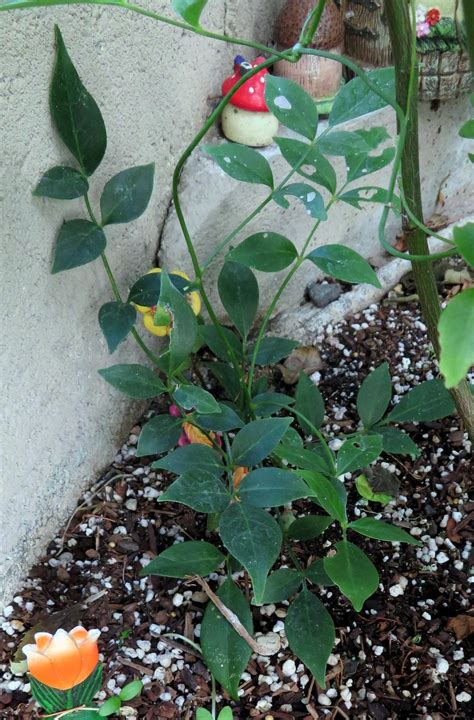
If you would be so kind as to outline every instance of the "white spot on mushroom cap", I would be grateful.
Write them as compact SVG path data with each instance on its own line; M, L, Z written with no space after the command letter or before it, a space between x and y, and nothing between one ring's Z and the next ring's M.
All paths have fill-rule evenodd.
M282 95L278 95L274 100L274 105L279 108L283 110L291 110L292 106L288 99Z
M253 94L255 91L256 90L252 87L249 87L248 89L249 93Z

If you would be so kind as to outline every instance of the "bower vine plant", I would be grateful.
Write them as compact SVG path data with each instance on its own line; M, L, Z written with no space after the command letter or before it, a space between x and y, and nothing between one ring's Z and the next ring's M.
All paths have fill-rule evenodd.
M177 476L158 502L182 503L208 516L206 541L187 541L170 546L143 569L142 574L195 579L211 597L202 621L201 652L212 674L236 701L239 683L253 650L265 655L275 651L254 640L250 603L237 582L242 571L251 584L251 603L258 605L290 600L284 627L291 650L306 664L320 686L325 687L326 664L335 639L334 623L318 594L320 586L336 586L358 612L379 586L378 570L363 549L363 537L398 543L420 544L408 531L371 517L355 518L343 480L355 472L360 493L371 501L388 501L371 490L363 471L385 453L417 457L418 448L402 427L404 423L430 421L450 415L456 407L442 379L428 380L410 390L398 404L392 404L392 385L387 362L374 369L363 382L357 394L358 431L341 437L338 451L332 450L323 429L325 402L316 385L302 372L293 395L272 391L260 368L283 360L298 344L290 339L266 335L269 321L285 288L303 263L312 263L325 274L349 283L380 284L376 274L366 259L343 245L314 243L334 204L342 201L359 211L366 202L382 204L379 238L388 251L422 264L460 252L469 260L465 238L474 228L464 225L446 252L433 255L397 253L386 241L384 230L389 213L408 215L418 229L427 230L410 208L398 176L410 117L396 100L394 71L390 67L366 73L344 57L309 48L325 3L321 0L303 26L299 44L279 54L268 50L269 58L245 74L220 103L183 154L174 172L173 199L195 273L193 279L174 269L153 269L124 292L118 285L106 255L108 225L131 222L145 212L153 190L154 164L126 169L110 179L101 192L99 212L89 200L89 184L106 151L106 130L100 109L79 78L61 34L56 27L56 58L50 92L52 117L58 133L75 161L45 171L34 192L38 196L63 199L84 198L84 215L61 225L54 248L53 273L63 272L99 259L109 278L113 296L99 309L99 322L111 353L131 334L153 366L136 364L112 365L99 371L108 384L132 398L150 400L163 395L163 412L144 424L138 441L137 456L156 456L153 466ZM336 58L356 74L338 93L326 129L318 133L318 113L314 102L299 85L269 74L265 92L267 105L283 126L300 136L274 138L289 168L285 176L276 179L266 158L256 150L229 142L200 147L235 181L262 185L269 189L265 200L226 237L220 238L207 258L198 257L180 204L179 185L182 168L241 84L281 56L295 63L306 53ZM291 240L277 232L257 232L235 245L235 237L271 202L287 208L292 197L315 222L299 251ZM206 36L266 51L260 44L206 32L199 23L206 0L174 0L172 6L184 20L175 20L127 3L102 0ZM399 125L397 144L390 147L387 129L365 123L364 129L348 132L342 123L389 105L396 111ZM216 359L207 365L221 388L215 397L204 385L194 383L193 356L205 345ZM293 549L296 542L324 535L332 541L326 555L303 567ZM222 261L217 290L230 322L221 325L205 289L206 271L218 258ZM254 272L286 273L260 321L258 280ZM364 184L366 175L392 164L388 188ZM416 92L415 27L412 23L408 97ZM145 342L135 326L139 315L150 332L165 339L159 350ZM449 384L460 383L472 359L467 348ZM219 570L227 577L214 594L204 577ZM46 0L7 1L6 8L59 4ZM336 156L345 157L346 177L338 177L330 159ZM290 503L306 498L308 514L297 518ZM198 718L216 717L215 706L210 713L202 709ZM232 717L228 707L221 718ZM446 345L453 341L448 331Z

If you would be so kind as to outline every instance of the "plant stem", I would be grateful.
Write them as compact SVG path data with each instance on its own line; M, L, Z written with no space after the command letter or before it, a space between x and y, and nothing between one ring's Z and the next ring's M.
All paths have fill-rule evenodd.
M467 43L470 56L471 68L474 69L474 3L470 0L463 0L463 6Z
M326 0L318 0L318 4L314 8L308 17L303 26L300 36L300 42L302 46L306 47L311 45L323 12L325 8Z
M401 154L401 167L403 188L407 205L415 216L419 218L423 217L420 177L418 133L418 111L416 87L419 79L415 63L416 57L416 41L408 7L406 0L393 0L386 4L386 12L392 43L395 66L398 104L404 109L406 120L406 138ZM440 304L432 264L412 260L413 275L423 316L427 326L429 338L438 357L440 350L438 331L438 322L440 315ZM474 399L465 380L459 386L450 391L465 427L470 437L474 440ZM403 227L409 253L428 255L429 250L426 233L404 214L403 219ZM412 43L407 42L408 37L412 37Z

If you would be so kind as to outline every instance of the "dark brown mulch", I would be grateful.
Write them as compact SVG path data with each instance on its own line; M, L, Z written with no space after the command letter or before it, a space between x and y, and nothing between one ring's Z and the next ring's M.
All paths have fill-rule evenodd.
M235 717L283 720L331 717L379 720L414 718L440 720L471 717L468 699L474 694L469 669L469 640L461 637L472 623L468 578L474 505L468 498L472 469L469 444L454 418L406 428L423 451L415 462L404 457L383 457L384 464L401 482L399 498L387 507L358 505L355 512L378 513L402 526L413 527L425 546L394 546L374 541L359 540L381 571L381 588L357 614L334 587L319 591L335 620L338 640L330 660L327 690L321 691L287 647L282 629L287 603L253 609L256 632L279 632L285 649L271 659L253 658L243 679L241 704L235 707ZM198 586L161 578L138 579L139 568L177 539L201 539L205 533L203 517L180 506L158 505L155 500L171 479L150 469L151 458L135 459L138 425L95 488L85 494L66 532L51 542L43 559L33 568L26 584L4 614L0 639L0 669L5 672L0 689L0 718L36 718L24 676L11 676L8 666L25 631L39 624L43 630L82 624L102 629L101 650L105 659L105 696L136 676L146 683L142 697L130 703L130 716L147 720L193 718L195 706L209 705L210 678L199 656L179 638L163 638L164 633L175 633L199 642L199 625L206 598ZM329 434L346 433L355 428L355 392L366 373L386 358L390 365L397 395L436 372L416 305L388 305L373 307L318 339L324 363L319 385L326 400ZM325 553L327 538L294 546L302 563ZM349 480L351 507L359 499ZM289 676L290 662L294 658L297 670ZM306 503L296 503L294 508L304 512Z

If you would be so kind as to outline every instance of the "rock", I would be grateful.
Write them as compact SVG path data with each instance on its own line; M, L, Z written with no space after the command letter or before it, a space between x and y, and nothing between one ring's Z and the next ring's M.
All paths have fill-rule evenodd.
M308 298L316 307L321 308L325 307L335 300L339 298L343 291L342 287L337 283L330 283L332 284L317 282L312 282L307 287L306 291Z
M290 677L295 674L296 670L296 666L295 662L291 659L287 659L289 660L286 660L282 667L282 671L283 673L286 677Z

